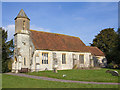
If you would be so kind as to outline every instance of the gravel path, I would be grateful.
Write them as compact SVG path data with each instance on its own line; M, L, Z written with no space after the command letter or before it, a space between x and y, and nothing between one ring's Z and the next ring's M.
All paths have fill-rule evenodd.
M90 82L84 81L80 81L66 80L58 79L45 77L39 76L29 75L21 73L5 73L5 74L19 76L26 77L30 78L39 79L51 81L54 81L65 82L78 83L91 84L105 84L114 85L118 85L119 84L120 86L120 83L114 83L100 82Z

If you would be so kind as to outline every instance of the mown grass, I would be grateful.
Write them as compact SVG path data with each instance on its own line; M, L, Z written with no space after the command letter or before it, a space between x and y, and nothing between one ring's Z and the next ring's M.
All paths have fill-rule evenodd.
M73 70L58 70L58 73L54 73L53 71L46 71L32 72L26 73L30 75L42 76L54 78L61 79L71 80L84 81L100 82L118 82L118 77L114 76L113 76L109 73L105 73L107 72L105 71L109 69L104 69L102 68L103 69L92 70L94 69L88 70L79 70L81 69ZM63 77L63 74L67 75L65 76L67 77ZM117 71L119 71L118 69Z
M3 74L2 77L2 88L118 88L118 85L104 85L100 84L102 85L98 84L88 84L74 83L67 83L63 82L49 81L43 80L33 79L25 77L15 76Z
M0 72L0 90L1 90L2 86L2 74Z

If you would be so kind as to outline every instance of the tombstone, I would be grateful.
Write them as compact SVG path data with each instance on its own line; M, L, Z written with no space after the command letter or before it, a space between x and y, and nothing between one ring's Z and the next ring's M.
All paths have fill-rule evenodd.
M106 73L110 73L110 70L106 70Z
M56 53L53 53L53 71L54 73L58 73L57 70L58 66L58 62Z
M48 71L48 68L45 68L45 71Z
M116 71L111 71L111 74L114 76L119 76L119 73Z
M106 73L111 73L113 77L114 76L120 76L118 72L116 71L107 70Z
M65 73L64 75L63 73L63 77L66 77Z
M57 73L58 63L57 56L55 52L53 54L53 72L56 73Z
M57 70L58 65L55 65L53 69L54 69L54 73L58 73Z

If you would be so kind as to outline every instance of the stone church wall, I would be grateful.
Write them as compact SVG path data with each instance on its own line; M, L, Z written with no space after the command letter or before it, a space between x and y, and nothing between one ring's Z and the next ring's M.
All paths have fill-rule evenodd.
M79 56L80 54L84 54L84 64L79 64L79 67L89 67L89 55L91 55L91 53L87 53L73 52L59 51L55 51L41 50L36 50L34 54L33 59L32 71L42 71L46 69L47 70L53 70L53 53L56 53L57 63L57 67L58 65L57 69L59 70L72 69L73 67L73 54L76 54L78 62L79 60ZM42 64L42 53L48 53L48 64ZM66 54L66 64L62 64L62 55L63 53Z

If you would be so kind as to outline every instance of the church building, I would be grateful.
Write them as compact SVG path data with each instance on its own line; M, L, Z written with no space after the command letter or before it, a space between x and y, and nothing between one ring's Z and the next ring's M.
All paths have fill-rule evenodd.
M22 9L21 10L15 19L15 25L14 44L14 61L12 65L12 72L20 72L29 71L31 72L35 71L52 70L55 68L57 68L59 70L69 69L73 69L75 67L80 68L99 67L105 67L107 62L104 54L101 50L96 47L93 47L87 46L81 41L79 37L77 37L61 34L47 32L32 30L30 28L30 20Z

